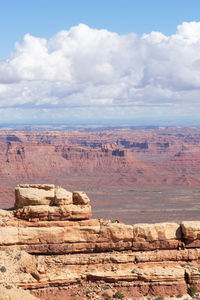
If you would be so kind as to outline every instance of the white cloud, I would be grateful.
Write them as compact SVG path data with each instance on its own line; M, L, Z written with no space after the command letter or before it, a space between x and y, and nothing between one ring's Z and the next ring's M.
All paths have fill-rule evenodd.
M104 30L93 29L83 24L59 32L49 40L25 34L23 44L16 43L15 50L9 59L0 61L0 107L17 107L26 106L30 108L45 107L65 107L82 106L109 105L113 106L124 105L141 105L159 104L166 105L175 103L182 105L189 103L197 105L200 89L200 22L185 22L177 27L177 32L171 36L167 36L159 32L152 32L139 37L134 33L121 36L115 33Z

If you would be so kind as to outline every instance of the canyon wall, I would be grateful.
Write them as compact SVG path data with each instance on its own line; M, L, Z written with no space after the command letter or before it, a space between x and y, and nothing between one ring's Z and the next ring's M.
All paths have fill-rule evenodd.
M141 222L175 221L179 222L184 219L191 220L198 220L199 211L198 200L200 196L199 186L200 180L200 130L196 128L175 128L138 130L119 130L83 131L0 131L0 206L5 209L14 205L14 187L18 182L27 183L49 182L56 185L60 185L73 191L78 186L88 194L93 199L95 205L93 211L94 217L111 219L118 218L126 223ZM162 201L159 200L162 195Z
M84 175L83 182L89 182L95 186L98 178L99 185L112 186L124 185L129 186L170 185L198 186L200 179L200 172L198 166L200 162L200 129L179 129L175 128L170 130L165 129L149 130L130 130L83 132L74 131L26 132L12 132L0 131L0 174L2 181L6 183L11 182L29 180L36 180L49 178L53 182L57 180L64 184L70 183Z

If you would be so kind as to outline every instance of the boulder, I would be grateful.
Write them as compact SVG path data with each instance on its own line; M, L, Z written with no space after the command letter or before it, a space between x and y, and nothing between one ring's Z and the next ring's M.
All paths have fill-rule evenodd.
M64 205L68 205L73 203L72 198L72 193L60 187L56 187L55 190L55 195L54 204L59 206Z
M73 204L78 205L85 205L89 203L90 201L90 200L86 194L85 192L81 191L74 191L73 194Z
M15 189L15 208L19 208L30 205L50 205L54 199L54 191L55 187L54 185L40 184L42 185L37 184L33 185L33 184L26 184L22 185L18 185Z
M183 232L183 238L186 240L190 241L199 240L200 238L200 221L183 221L181 224L182 234Z

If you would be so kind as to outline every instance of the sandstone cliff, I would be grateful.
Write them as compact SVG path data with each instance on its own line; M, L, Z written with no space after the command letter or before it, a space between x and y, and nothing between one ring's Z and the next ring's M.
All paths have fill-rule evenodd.
M93 215L97 218L119 219L128 224L134 222L149 222L174 221L179 222L184 219L197 220L199 215L198 207L200 175L200 128L163 128L158 129L136 130L68 131L8 131L0 130L0 176L1 180L0 191L0 206L5 209L14 205L14 186L19 182L24 183L51 182L56 185L60 185L73 191L78 185L81 190L86 190L89 196L94 198ZM162 203L160 206L160 193L162 193ZM168 213L172 210L174 214ZM121 209L119 214L118 207Z
M200 222L185 221L180 224L173 223L140 224L126 225L118 221L112 221L100 219L90 219L91 215L90 200L84 192L70 192L60 187L47 184L40 185L36 184L16 186L16 193L15 208L11 210L0 210L0 299L17 299L17 295L23 299L35 299L27 294L28 290L32 295L41 299L63 300L68 299L113 299L117 298L132 299L142 296L150 297L163 296L170 296L179 297L186 294L194 289L200 290Z

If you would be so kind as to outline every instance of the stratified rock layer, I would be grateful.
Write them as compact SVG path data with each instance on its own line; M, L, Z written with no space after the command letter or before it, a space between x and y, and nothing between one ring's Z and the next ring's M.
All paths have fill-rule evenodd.
M185 221L180 224L172 223L140 224L126 225L118 221L114 222L104 220L90 219L90 211L89 199L84 192L77 192L71 193L61 188L50 185L25 185L17 187L16 200L16 207L21 207L11 211L0 210L0 286L3 292L14 287L19 287L29 291L36 296L42 299L104 299L115 298L115 293L122 293L126 299L143 295L153 296L158 295L174 295L186 294L191 285L200 288L200 221L193 222ZM43 205L43 200L49 197L44 195L46 191L53 191L50 201L50 205ZM64 200L58 204L55 199ZM21 208L24 198L26 205ZM27 190L30 189L30 198ZM37 205L33 205L33 199Z
M79 220L90 219L91 215L91 208L89 204L90 201L85 192L76 192L72 193L60 187L55 186L52 184L25 184L21 185L18 185L15 190L15 194L16 198L15 203L15 207L17 210L15 216L19 218L31 221L64 220Z

